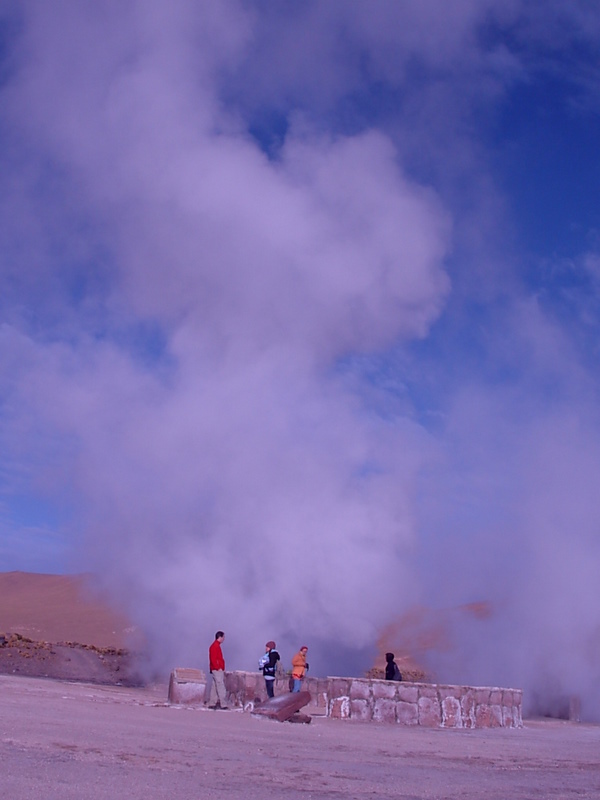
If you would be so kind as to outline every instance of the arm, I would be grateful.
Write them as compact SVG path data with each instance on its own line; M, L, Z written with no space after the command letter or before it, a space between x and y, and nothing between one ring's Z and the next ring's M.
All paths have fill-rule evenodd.
M274 667L279 660L280 660L280 656L278 652L273 650L268 653L269 659L269 666Z

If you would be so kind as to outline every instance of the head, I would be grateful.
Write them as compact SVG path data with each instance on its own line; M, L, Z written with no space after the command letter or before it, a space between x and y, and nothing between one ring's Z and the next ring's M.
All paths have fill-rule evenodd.
M304 652L302 653L306 654L308 650L308 647L305 645L304 645L300 648L300 652Z
M393 661L395 657L393 653L389 652L385 654L386 661L388 662L388 663Z
M267 642L265 646L266 650L269 651L276 648L276 642L271 640Z
M217 631L215 635L215 640L216 640L220 642L224 641L225 635L223 631Z

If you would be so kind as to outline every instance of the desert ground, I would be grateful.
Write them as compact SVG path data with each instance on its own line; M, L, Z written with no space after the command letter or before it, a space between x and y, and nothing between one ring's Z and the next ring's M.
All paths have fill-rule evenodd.
M509 800L600 798L600 727L554 720L528 722L522 730L497 729L468 731L423 729L316 718L308 725L293 725L256 718L246 713L167 706L165 686L138 688L120 687L0 675L2 706L0 726L0 756L3 796L16 799L99 800L106 798L201 800L220 798L255 800L269 798L398 798L418 800Z
M132 638L131 623L87 592L83 578L70 576L33 576L22 573L0 573L0 755L2 796L21 800L100 800L106 797L180 800L294 798L403 798L407 800L510 800L600 798L600 726L556 720L527 720L522 730L436 730L335 720L316 716L309 725L293 725L256 718L240 711L220 711L167 705L167 684L138 685L123 648Z

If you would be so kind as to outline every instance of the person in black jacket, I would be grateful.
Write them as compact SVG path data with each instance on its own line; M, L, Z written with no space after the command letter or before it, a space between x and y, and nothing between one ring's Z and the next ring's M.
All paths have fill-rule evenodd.
M402 681L402 676L396 663L394 659L395 657L393 653L388 652L385 657L386 659L385 680L396 681Z
M276 649L276 643L271 640L265 644L266 652L259 662L259 667L263 673L267 694L269 698L274 698L274 687L276 672L276 667L277 663L280 659L280 655Z

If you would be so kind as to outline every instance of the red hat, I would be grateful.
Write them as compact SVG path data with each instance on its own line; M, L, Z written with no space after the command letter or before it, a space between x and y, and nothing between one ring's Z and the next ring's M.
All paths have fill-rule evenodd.
M276 645L275 641L270 640L272 641L268 641L265 646L270 649L273 649L277 646Z

